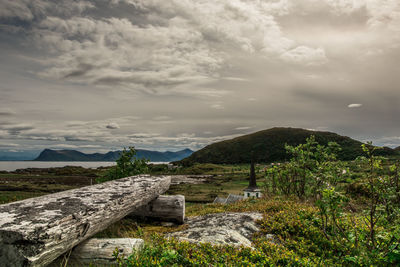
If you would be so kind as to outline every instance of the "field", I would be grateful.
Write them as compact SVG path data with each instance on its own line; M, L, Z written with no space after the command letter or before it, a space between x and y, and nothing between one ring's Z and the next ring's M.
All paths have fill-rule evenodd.
M65 167L61 168L37 169L28 169L20 170L17 172L0 172L0 204L4 204L10 202L43 195L80 187L88 185L95 182L95 179L104 172L104 169L95 170L78 167Z
M280 165L262 164L256 165L257 183L264 191L265 197L261 199L251 199L228 205L210 204L216 196L226 196L231 193L239 195L248 184L249 165L230 165L198 164L188 167L181 167L169 169L167 165L153 165L148 169L151 174L167 174L208 175L204 183L172 185L166 194L184 194L186 199L186 217L219 212L232 211L236 212L251 211L261 212L264 217L259 223L262 231L253 238L254 249L220 246L216 248L209 244L198 245L163 239L163 234L179 230L187 226L167 225L159 222L124 219L114 224L96 235L96 237L132 237L143 238L147 244L142 252L130 255L129 259L117 256L120 266L311 266L395 266L400 264L400 244L399 211L400 189L399 178L400 170L398 157L384 158L372 156L355 161L337 161L330 157L327 151L316 151L304 155L304 151L314 151L305 149L299 157ZM0 174L0 203L4 203L89 185L107 172L108 168L94 169L87 169L76 167L47 169L29 169L17 172ZM264 237L272 234L277 241L273 244Z
M64 167L62 168L38 169L28 169L22 170L17 173L13 172L8 173L4 172L0 173L0 204L4 204L10 202L76 188L89 185L95 183L97 178L102 176L109 168L91 169L87 169L79 167ZM204 184L186 184L172 185L166 194L180 194L185 195L187 203L205 203L212 202L216 196L226 196L231 193L236 194L241 194L243 189L248 185L249 165L224 165L200 164L192 167L179 169L170 171L164 166L157 166L150 170L153 175L169 173L176 174L213 175ZM264 174L260 172L263 166L259 166L258 178L260 183L264 182Z

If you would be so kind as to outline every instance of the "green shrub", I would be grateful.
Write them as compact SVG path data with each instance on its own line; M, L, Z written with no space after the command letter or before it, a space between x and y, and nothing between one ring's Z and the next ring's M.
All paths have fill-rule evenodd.
M267 190L275 194L296 195L301 198L308 197L318 198L324 188L331 186L335 186L339 181L344 180L348 174L343 162L337 160L337 152L342 149L335 143L331 142L326 146L320 145L315 140L315 136L308 137L305 144L301 144L295 147L287 145L285 147L288 154L292 155L291 159L288 163L273 167L267 170L266 182Z
M300 257L292 251L285 249L285 247L267 242L259 242L256 249L243 247L223 246L214 246L208 243L200 244L195 244L187 242L180 242L174 239L167 240L160 236L153 236L152 243L146 246L139 252L130 255L126 258L119 254L117 249L114 254L120 266L201 266L281 266L317 266L317 263L310 259Z
M103 177L96 179L98 183L107 181L126 177L141 174L148 172L147 159L140 159L136 158L136 151L133 146L128 149L130 150L123 149L120 156L116 161L116 165L109 169L109 170Z
M337 233L335 228L329 226L324 232L321 226L323 222L320 215L320 210L310 203L294 200L286 200L278 197L271 199L256 199L241 201L232 205L209 205L203 206L203 212L195 205L187 209L190 214L197 214L234 211L258 211L264 214L263 219L259 221L260 231L253 238L254 248L226 246L214 246L210 244L194 244L186 242L180 242L174 239L166 239L159 235L152 235L143 250L132 254L125 258L117 253L116 258L121 266L379 266L396 265L398 261L398 248L393 247L392 251L387 254L369 250L366 246L355 246L355 235L359 238L369 232L366 226L362 221L362 215L352 216L344 212L340 216L340 225L349 236L343 236ZM266 237L273 233L273 240Z

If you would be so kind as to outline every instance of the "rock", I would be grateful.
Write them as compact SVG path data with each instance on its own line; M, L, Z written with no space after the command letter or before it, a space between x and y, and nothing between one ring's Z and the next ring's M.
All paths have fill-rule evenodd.
M216 197L213 202L213 204L225 204L226 200L226 198L220 197Z
M213 202L213 204L229 204L237 202L244 199L244 196L241 195L229 194L227 198L220 197L216 197Z
M171 185L188 184L202 184L206 182L207 180L208 179L212 177L212 175L175 175L171 176Z
M161 226L166 227L172 227L176 225L175 223L171 222L161 222Z
M169 234L168 237L174 237L182 241L187 241L195 243L209 243L221 245L227 245L251 247L252 245L251 240L252 234L260 230L259 229L255 221L262 219L262 213L255 213L247 212L245 213L223 213L209 214L202 216L187 218L186 222L188 226L187 229Z

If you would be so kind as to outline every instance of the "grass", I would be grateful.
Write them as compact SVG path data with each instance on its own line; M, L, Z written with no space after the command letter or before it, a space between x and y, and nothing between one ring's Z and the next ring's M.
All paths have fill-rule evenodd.
M241 201L227 205L221 204L211 204L213 203L206 204L186 202L185 211L186 217L198 216L215 213L228 212L247 212L247 211L264 213L266 211L277 210L276 205L288 205L298 207L296 200L285 199L276 197L272 200L268 198L258 199L249 199L245 201ZM154 221L143 221L127 218L125 218L113 224L105 230L97 234L96 237L103 238L129 237L134 238L143 238L148 239L153 233L161 233L161 234L178 231L186 227L185 225L177 226L178 225L163 226L162 223ZM310 207L310 205L306 202L301 202L302 206ZM272 205L275 208L268 208Z
M28 198L89 185L94 182L95 178L105 173L108 168L103 168L96 170L77 167L64 167L62 168L38 169L28 169L24 172L12 173L0 173L0 191L5 192L0 199L1 204ZM242 190L247 184L247 178L249 170L249 165L226 165L204 164L196 164L194 166L172 170L168 170L167 165L163 166L155 165L151 174L158 174L164 173L173 174L191 174L214 175L205 184L191 185L184 184L172 186L167 194L182 194L186 196L186 201L189 202L201 203L212 202L217 195L222 196L226 196L231 193L236 194L241 194ZM260 174L260 182L263 180Z
M25 169L27 170L11 173L0 173L0 204L5 204L11 202L39 196L89 185L94 182L96 175L100 175L104 172L103 168L97 171L92 169L86 169L78 167L65 167L61 168L37 169Z
M165 239L161 236L168 232L179 230L179 227L173 228L162 228L151 226L140 226L139 235L137 229L133 228L129 231L133 236L145 238L147 244L144 250L125 259L120 258L120 262L125 266L318 266L325 265L334 266L351 265L341 253L341 249L337 243L328 241L324 238L323 233L318 226L318 211L310 203L299 201L295 199L271 198L251 199L228 205L214 204L196 204L188 206L186 214L192 216L223 212L234 212L257 211L263 213L263 219L259 221L261 231L253 237L254 243L254 249L241 247L221 246L215 246L208 244L192 244L185 242L179 242L173 239ZM268 234L273 234L277 241L273 243L264 237ZM116 229L126 227L125 221L123 226L119 224L112 225L111 229ZM110 234L107 230L104 234Z
M243 194L243 189L248 186L249 169L249 165L241 165L237 166L231 165L222 165L216 168L216 172L213 177L207 179L207 181L203 184L198 184L194 185L190 184L180 184L171 186L167 193L170 194L180 194L185 195L186 202L203 203L208 203L213 201L218 196L225 197L231 194ZM258 184L261 186L264 182L264 175L262 172L258 172L257 176ZM221 169L226 171L221 173L219 172ZM210 164L204 164L209 166Z
M9 202L37 196L47 193L52 193L84 186L89 185L94 182L96 178L106 173L108 168L92 169L87 169L79 167L65 167L61 168L37 169L28 169L14 173L0 173L0 191L7 191L7 197L3 197L3 204ZM226 196L231 193L234 194L241 194L243 189L247 186L248 182L247 180L250 166L248 164L234 165L196 164L190 167L168 170L167 165L155 165L150 168L151 174L188 174L214 175L204 184L192 185L183 184L172 186L167 194L182 194L186 196L186 201L189 202L201 203L212 202L217 195L222 196ZM263 182L263 174L258 173L259 183ZM259 165L256 170L260 170L265 166Z
M147 241L151 240L151 236L154 234L164 234L177 231L182 230L188 226L184 225L178 225L172 224L168 226L163 226L163 223L154 221L142 221L134 219L129 218L125 218L109 226L108 228L101 232L96 234L95 237L100 238L141 238Z
M146 247L141 251L133 254L126 258L122 257L118 258L120 266L396 266L400 263L399 259L389 259L376 255L364 248L353 248L349 242L341 238L327 239L324 234L318 210L312 203L294 198L289 199L281 197L272 197L259 199L250 199L227 205L215 204L192 204L187 207L187 216L195 216L223 212L236 212L255 211L263 213L263 219L259 220L260 231L253 236L253 248L225 246L206 244L194 244L186 242L180 242L174 239L166 239L162 236L166 233L179 230L186 226L174 227L162 227L155 225L140 225L120 234L126 234L130 237L138 237L146 239ZM103 233L106 237L112 229L116 231L127 227L126 220L114 225ZM340 218L346 227L354 227L346 214ZM368 231L367 227L361 223L354 226L360 231ZM358 221L362 218L360 214L356 214L355 220ZM272 235L273 239L266 237Z
M4 204L17 201L24 200L24 199L36 197L41 196L46 194L48 193L38 192L34 192L16 191L0 191L0 204Z
M213 246L209 244L198 245L163 239L164 234L185 229L186 225L176 226L170 226L157 222L138 221L128 218L122 219L95 236L112 238L119 237L142 238L146 241L146 246L142 252L130 255L127 259L119 259L122 266L320 266L324 265L335 266L382 266L382 258L371 256L368 251L355 249L336 239L328 240L321 229L321 223L317 208L310 202L300 200L295 198L273 197L267 197L260 199L251 199L228 205L214 204L204 204L212 201L217 196L226 196L230 193L241 194L248 182L249 165L224 165L202 164L195 167L181 169L173 172L184 173L203 171L198 174L214 174L203 184L193 185L183 184L171 186L167 194L183 194L186 198L186 217L223 212L234 212L255 211L263 213L263 219L259 222L261 230L254 238L254 249L223 246ZM39 174L0 174L0 204L38 196L56 191L64 190L86 185L92 176L73 175L69 176L63 174L55 175L43 172L43 176ZM365 188L359 185L361 175L364 169L362 165L358 170L352 161L348 163L354 170L352 178L341 182L340 186L345 189L362 205ZM340 218L346 227L353 227L346 215ZM257 172L259 186L263 183L265 178L263 172ZM272 243L265 238L269 234L273 234L278 242ZM364 226L358 224L359 232L365 232ZM259 170L264 166L259 166Z

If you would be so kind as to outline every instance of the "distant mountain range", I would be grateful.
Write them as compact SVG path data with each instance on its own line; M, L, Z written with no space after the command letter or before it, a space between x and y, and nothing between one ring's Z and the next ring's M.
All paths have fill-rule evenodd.
M0 161L22 161L31 160L37 157L39 153L39 151L35 151L14 151L13 152L7 151L0 151Z
M231 139L219 142L209 145L202 149L195 152L190 156L177 163L187 165L191 165L195 163L235 164L242 163L249 163L251 160L252 151L254 154L255 161L264 163L271 162L279 162L287 160L291 157L285 151L285 144L296 145L304 143L309 136L314 135L317 142L322 145L326 145L330 142L335 142L339 144L342 149L338 154L339 159L346 160L351 160L363 154L361 147L362 142L330 132L313 131L297 128L275 128L265 130ZM382 148L384 149L377 150L378 154L383 155L394 155L400 152L387 147Z
M40 154L34 161L114 161L119 158L121 151L111 151L107 153L103 154L99 153L87 154L79 151L73 150L58 150L44 149ZM152 162L165 162L178 161L183 159L191 155L193 151L189 149L185 149L180 151L172 152L168 151L164 152L137 149L137 158L144 158L148 159Z

